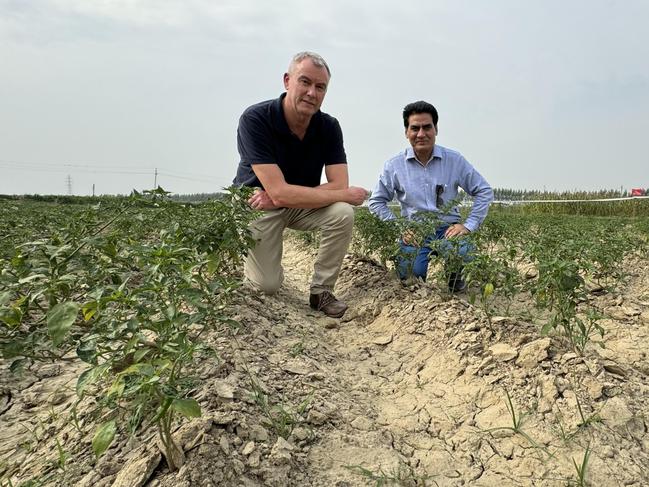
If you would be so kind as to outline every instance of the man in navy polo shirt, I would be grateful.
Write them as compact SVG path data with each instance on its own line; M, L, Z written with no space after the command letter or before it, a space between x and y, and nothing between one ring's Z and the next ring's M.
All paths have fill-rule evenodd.
M282 255L283 232L286 227L301 230L320 230L322 234L310 289L310 306L332 317L341 317L347 309L345 303L336 299L332 292L345 254L351 239L353 226L353 205L360 205L369 194L362 188L349 186L347 164L341 128L336 119L320 111L331 75L329 68L323 58L313 52L301 52L294 56L283 78L285 91L278 99L261 102L246 109L240 119L237 134L238 150L241 158L233 184L258 188L248 202L254 208L265 213L250 226L257 244L248 254L245 265L245 277L256 287L268 294L276 292L283 282ZM323 167L327 182L320 184Z

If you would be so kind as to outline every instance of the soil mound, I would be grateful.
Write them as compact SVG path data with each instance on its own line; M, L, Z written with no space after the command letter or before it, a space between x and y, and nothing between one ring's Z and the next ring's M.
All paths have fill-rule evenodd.
M630 264L632 272L620 293L594 294L588 298L605 314L605 349L590 344L583 356L574 353L560 336L541 337L539 323L513 316L487 316L463 294L450 296L434 284L402 285L389 271L369 261L347 256L335 294L351 306L342 319L331 319L309 309L307 301L313 254L287 240L284 261L286 281L277 296L264 296L243 287L232 317L242 325L237 329L216 331L205 338L219 356L200 365L195 393L204 415L179 427L176 435L187 459L178 472L169 472L157 446L155 430L131 438L120 437L98 461L92 457L90 444L96 423L89 417L71 418L68 413L75 400L75 381L83 366L77 362L36 367L19 378L2 369L0 404L1 468L15 483L56 473L46 485L183 487L204 486L355 486L359 485L518 486L564 485L649 486L649 420L646 416L649 393L649 265L641 260ZM517 317L534 315L530 296L517 296Z

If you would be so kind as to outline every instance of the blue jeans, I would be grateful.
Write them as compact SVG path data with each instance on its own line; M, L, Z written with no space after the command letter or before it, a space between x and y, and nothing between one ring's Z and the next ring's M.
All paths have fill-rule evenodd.
M427 236L422 247L413 246L405 244L401 239L400 244L400 252L397 258L397 270L400 278L405 279L411 275L420 278L425 281L431 255L443 257L447 264L454 252L464 263L471 261L474 247L467 239L461 237L450 241L443 236L450 225L442 225L436 229L435 234ZM430 244L435 240L440 242L431 249ZM453 271L459 271L459 269L453 269Z

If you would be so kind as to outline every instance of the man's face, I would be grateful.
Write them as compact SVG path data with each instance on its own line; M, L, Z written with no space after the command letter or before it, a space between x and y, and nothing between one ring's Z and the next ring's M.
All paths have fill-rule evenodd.
M432 115L428 113L410 114L408 121L408 126L406 129L405 134L413 148L418 153L432 153L436 138L437 131L433 123Z
M287 94L286 96L289 108L293 109L297 114L310 117L317 112L320 108L325 96L329 80L329 76L325 67L319 67L313 64L311 59L305 58L293 68L293 72L284 74L284 83Z

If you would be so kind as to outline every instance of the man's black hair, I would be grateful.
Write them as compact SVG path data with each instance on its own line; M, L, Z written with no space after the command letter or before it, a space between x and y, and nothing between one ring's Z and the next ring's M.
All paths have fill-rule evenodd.
M424 101L416 101L405 106L403 112L403 116L404 126L407 130L409 124L408 122L409 118L412 114L416 114L427 113L431 115L433 121L433 125L437 128L438 118L438 113L433 105Z

